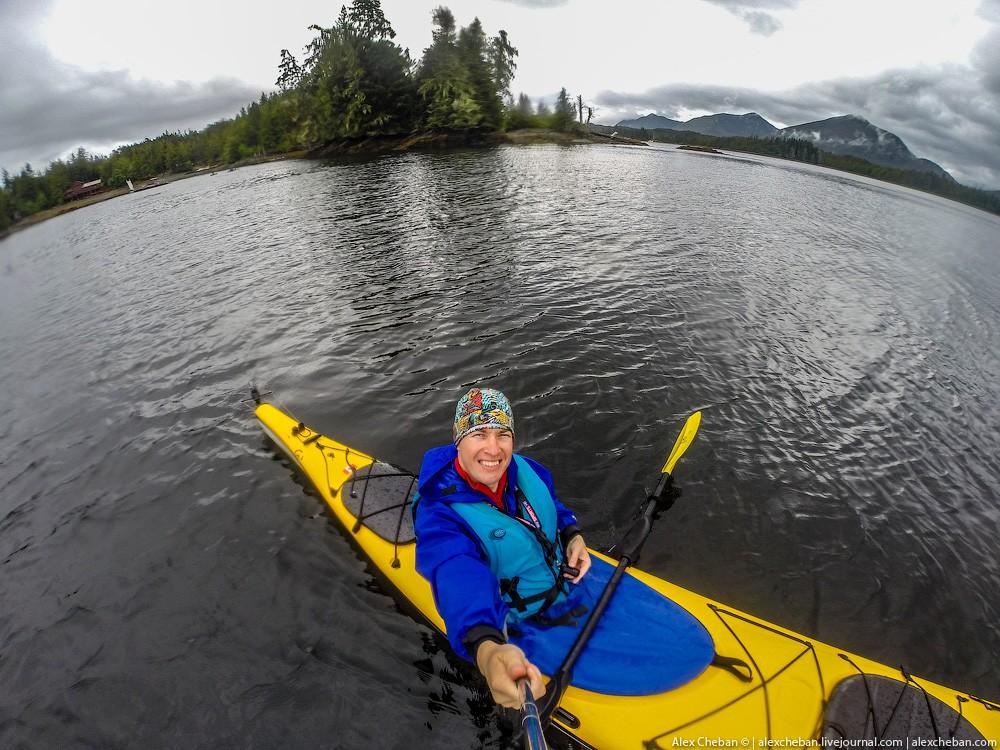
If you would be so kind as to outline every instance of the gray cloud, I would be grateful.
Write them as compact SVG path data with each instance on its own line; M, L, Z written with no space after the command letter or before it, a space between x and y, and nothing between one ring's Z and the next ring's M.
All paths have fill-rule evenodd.
M992 22L1000 24L1000 0L983 0L978 10L979 15Z
M747 11L742 14L742 18L747 22L752 32L765 36L769 36L782 28L781 22L771 15L763 12L755 11Z
M22 30L39 22L44 19L51 5L52 0L38 0L38 2L6 3L0 6L0 37L6 36L9 30Z
M200 128L215 120L234 115L241 107L260 95L260 91L240 81L219 78L199 85L185 82L163 83L134 79L124 71L89 72L54 59L44 48L30 41L36 34L33 28L46 11L43 3L10 3L0 11L0 165L15 173L28 161L37 168L81 145L95 148L157 136L165 130Z
M567 4L570 0L501 0L501 1L524 7L533 8L550 8L559 7Z
M765 36L770 36L782 28L781 22L775 17L763 10L784 10L796 7L799 0L706 0L706 1L723 8L744 20L752 32Z
M750 9L754 10L765 9L773 10L790 9L795 7L799 4L799 0L707 0L705 1L734 12Z
M604 121L614 121L652 110L676 119L682 110L741 113L754 111L780 127L854 113L901 137L916 155L937 162L965 184L992 189L1000 189L1000 29L994 29L977 47L972 57L972 67L956 64L887 71L874 76L810 83L779 93L724 86L667 85L639 93L604 91L597 96Z
M992 97L1000 98L1000 27L991 30L972 51L971 58L972 64L976 70L980 71L982 84Z

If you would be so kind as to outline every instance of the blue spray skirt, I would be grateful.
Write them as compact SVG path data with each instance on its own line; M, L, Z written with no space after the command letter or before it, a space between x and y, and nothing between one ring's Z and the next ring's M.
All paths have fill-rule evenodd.
M703 672L714 656L714 644L708 632L696 618L679 605L629 575L625 574L573 671L572 685L587 690L608 694L634 696L660 693L683 685ZM545 617L554 618L583 604L589 611L576 619L576 625L543 625L530 619L509 627L510 641L523 649L528 659L544 673L550 675L556 671L575 640L614 570L614 566L595 558L591 569L578 585L570 584L571 592L567 602L546 612Z

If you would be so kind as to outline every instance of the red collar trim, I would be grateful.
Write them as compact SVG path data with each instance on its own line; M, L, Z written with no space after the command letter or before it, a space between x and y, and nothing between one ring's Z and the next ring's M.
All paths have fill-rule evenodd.
M497 491L493 492L489 487L474 480L470 476L461 465L457 455L454 461L455 468L464 481L473 489L483 494L495 505L501 510L505 512L503 497L506 486L507 478L507 472L503 474L497 486Z

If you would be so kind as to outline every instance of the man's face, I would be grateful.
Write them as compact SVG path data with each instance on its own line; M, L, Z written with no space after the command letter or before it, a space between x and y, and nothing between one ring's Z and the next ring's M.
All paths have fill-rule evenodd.
M513 434L508 429L484 428L473 432L462 438L457 447L459 461L462 467L471 478L495 491L501 478L506 471L512 459L513 449Z

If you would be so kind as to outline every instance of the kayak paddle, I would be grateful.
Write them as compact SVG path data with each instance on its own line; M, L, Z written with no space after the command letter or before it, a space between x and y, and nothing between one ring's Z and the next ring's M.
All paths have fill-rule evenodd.
M661 471L661 475L653 493L646 499L641 516L629 529L619 546L620 550L619 562L568 653L550 680L541 707L541 719L543 724L548 722L571 681L573 669L609 603L627 568L638 560L639 551L651 531L653 522L659 512L669 509L677 495L672 490L673 468L693 441L701 421L701 411L689 415Z
M524 695L524 702L521 710L522 714L522 726L525 738L525 747L529 750L547 750L548 746L544 737L541 719L527 678L523 678L517 681L518 686L523 685Z

